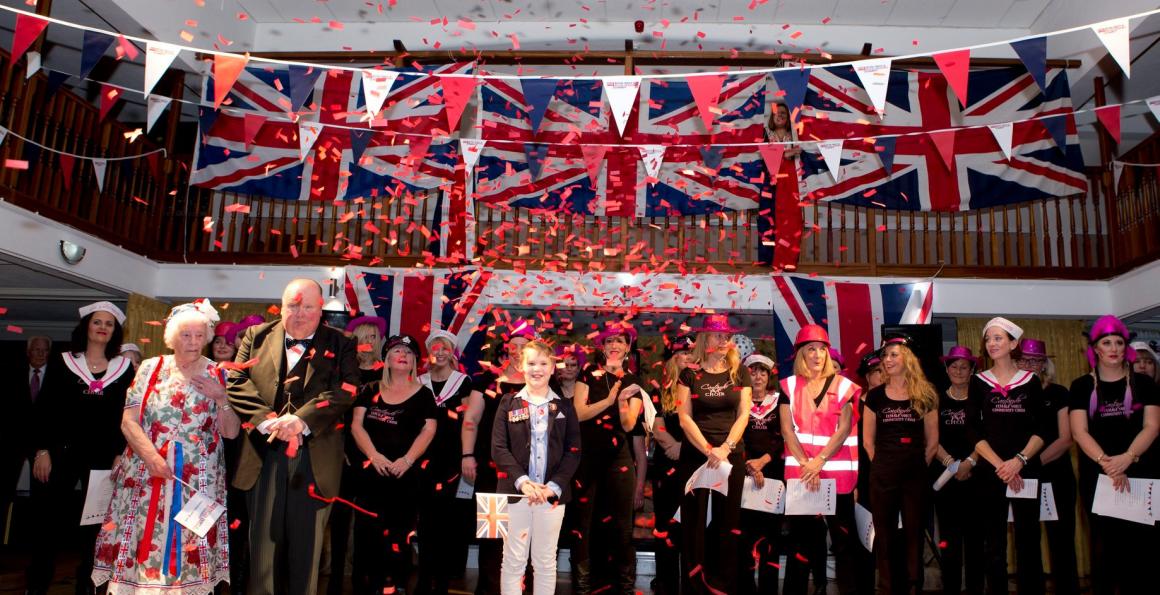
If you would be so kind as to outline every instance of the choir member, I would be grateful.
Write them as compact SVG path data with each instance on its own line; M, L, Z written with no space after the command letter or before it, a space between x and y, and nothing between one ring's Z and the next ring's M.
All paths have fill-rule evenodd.
M743 365L749 370L752 383L752 405L744 435L746 471L756 488L762 489L767 481L784 482L784 447L779 416L779 394L777 387L776 367L772 359L760 353L753 353L744 360ZM742 536L744 540L742 551L748 554L741 556L739 592L777 595L779 588L779 562L782 515L743 509L741 513ZM758 582L753 581L755 569Z
M660 414L654 420L652 434L658 447L654 455L654 472L653 507L655 516L654 535L657 573L653 590L659 595L679 595L682 582L680 563L682 524L673 520L680 503L688 476L679 462L686 440L680 425L676 395L679 377L690 364L694 339L693 335L682 335L666 341L660 389Z

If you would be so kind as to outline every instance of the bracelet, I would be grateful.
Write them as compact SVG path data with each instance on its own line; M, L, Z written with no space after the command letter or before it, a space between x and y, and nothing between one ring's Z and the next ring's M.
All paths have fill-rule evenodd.
M1015 456L1015 457L1021 461L1025 467L1028 463L1028 458L1021 452L1017 452Z
M972 457L968 457L963 461L969 462L972 467L976 466L977 465L977 461L973 458Z
M472 453L464 453L461 458L465 459L470 458L475 458L475 455Z
M954 460L953 457L948 454L941 462L944 467L949 467L950 463Z
M409 467L413 466L414 462L409 458L405 455L402 458L404 462L406 462L408 466Z
M729 440L727 440L723 443L731 450L729 451L733 451L736 449L737 443Z
M1139 463L1140 457L1131 451L1129 450L1128 450L1124 453L1128 455L1133 459L1133 463Z
M39 450L35 455L33 460L37 460L38 459L42 456L50 454L48 450Z
M1100 463L1106 458L1106 454L1102 453L1095 459L1095 462Z

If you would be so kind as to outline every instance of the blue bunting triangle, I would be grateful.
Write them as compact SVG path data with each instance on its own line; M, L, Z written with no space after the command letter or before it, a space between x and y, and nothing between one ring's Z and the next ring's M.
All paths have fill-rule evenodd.
M352 156L352 161L356 166L361 162L361 157L365 151L374 133L372 130L360 129L350 129L350 137Z
M63 85L70 75L64 72L50 70L48 73L48 79L45 88L44 102L49 101Z
M714 146L703 146L699 148L702 159L707 168L715 171L720 168L723 157L723 148Z
M1010 44L1016 53L1038 85L1042 92L1046 92L1047 87L1046 76L1047 39L1044 35L1036 38L1015 41Z
M23 146L23 160L27 162L30 168L38 162L42 152L40 147L29 142L25 142Z
M210 133L220 114L219 111L209 107L199 107L199 134L204 136Z
M892 168L896 150L896 137L881 137L876 139L875 146L875 150L879 157L888 176L892 175Z
M538 181L542 172L543 161L548 157L549 145L538 143L525 143L525 154L528 167L532 177L532 181Z
M805 68L796 68L791 70L780 70L772 73L777 85L784 93L784 101L792 117L794 110L803 105L811 69Z
M322 68L316 66L312 67L296 65L289 65L289 79L291 106L294 112L300 111L313 91L316 81L324 72Z
M97 32L86 30L83 36L83 44L81 60L81 65L78 77L85 80L115 40L112 36Z
M1066 153L1067 120L1065 115L1058 115L1040 119L1040 121L1048 131L1060 151Z
M531 124L533 133L538 130L545 115L549 103L556 91L557 83L556 79L525 79L521 81L525 101L528 107L528 114Z

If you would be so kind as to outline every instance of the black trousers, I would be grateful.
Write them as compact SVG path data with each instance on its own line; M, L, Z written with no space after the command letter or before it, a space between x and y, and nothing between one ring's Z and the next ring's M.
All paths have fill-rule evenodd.
M1156 591L1155 567L1160 557L1160 531L1155 527L1089 513L1091 564L1091 582L1094 595L1125 595ZM1089 512L1093 502L1097 471L1086 472L1081 468L1084 504Z
M940 541L940 566L944 595L958 595L962 592L964 557L966 565L966 589L972 595L982 595L984 583L982 545L982 533L979 526L976 504L973 500L976 488L972 484L976 480L972 477L964 481L951 480L934 494L935 509L938 521Z
M411 570L411 553L410 536L416 528L420 501L422 497L417 469L408 470L401 478L380 475L371 467L366 467L359 478L359 495L356 501L359 506L377 514L376 518L362 513L356 518L354 527L353 578L356 595L380 595L386 587L407 588Z
M250 517L250 575L248 585L248 595L315 595L317 591L318 567L324 530L330 508L328 504L309 495L308 488L315 483L311 462L309 443L303 446L293 459L285 455L286 442L276 441L263 453L263 465L256 484L247 494Z
M1014 520L1014 540L1017 569L1016 578L1017 590L1020 595L1043 595L1045 588L1041 557L1039 512L1040 507L1039 498L1006 498L1006 484L999 480L993 469L988 466L979 470L980 475L976 479L976 502L979 509L979 522L983 535L984 568L987 594L1006 594L1008 577L1007 568L1007 530L1008 506L1010 506Z
M707 489L697 489L682 497L680 508L683 533L682 567L689 586L688 593L738 592L738 569L740 565L742 541L739 536L741 492L743 488L745 473L745 453L740 446L728 458L733 467L728 479L728 497ZM690 473L705 462L705 456L691 449L684 449L681 463ZM712 520L709 526L704 525L712 507ZM709 437L710 442L715 442L713 437Z
M1076 528L1075 513L1077 494L1077 487L1074 473L1072 469L1070 452L1060 459L1044 467L1041 481L1051 483L1059 520L1044 523L1047 535L1052 581L1056 595L1078 595L1079 591L1076 555Z
M16 488L26 459L23 448L14 444L5 444L0 449L0 532L5 529L2 523L7 520L9 506L15 499Z
M575 509L576 537L571 555L572 564L589 562L592 591L633 595L634 591L636 561L635 550L632 540L633 526L633 502L635 487L635 465L627 449L623 449L623 454L610 459L591 457L582 460L577 487L568 506Z
M787 595L801 595L806 594L812 562L826 557L826 535L828 531L833 553L835 557L838 589L842 595L856 593L855 576L856 572L855 549L860 547L857 543L852 494L839 494L836 503L836 514L832 516L788 516L791 543L787 556L786 578L783 592Z
M451 577L463 575L466 565L470 530L473 523L474 503L472 499L457 499L455 495L458 484L458 480L439 484L439 490L429 481L424 488L425 497L420 507L418 524L419 548L419 593L447 594Z
M52 452L52 468L48 482L42 483L33 478L30 487L34 517L39 524L39 530L33 532L30 564L26 571L28 589L32 592L46 592L55 574L57 556L61 548L76 547L81 556L75 571L76 593L91 593L94 589L91 578L95 544L100 524L77 527L82 511L92 465L84 464L66 450ZM78 480L82 483L80 491L75 490Z
M229 523L229 541L230 581L229 590L232 595L245 595L249 573L249 517L246 491L235 488L232 485L241 448L242 441L246 439L242 433L237 439L223 439L227 474L227 515ZM220 585L217 592L225 588Z
M342 595L343 591L349 540L351 536L354 510L346 505L340 504L332 508L329 520L330 565L327 589L328 595ZM354 501L358 496L357 484L361 469L348 464L343 466L339 494L343 500Z
M671 520L680 505L688 475L682 466L659 452L654 455L654 478L653 505L655 516L655 528L656 592L671 595L678 595L683 582L680 561L680 554L682 546L682 524Z
M477 539L479 577L475 591L476 595L500 595L500 569L502 564L503 550L503 539ZM497 493L497 476L492 461L479 461L474 493ZM484 440L482 434L479 439Z
M739 557L738 582L739 593L747 594L777 595L779 590L779 574L780 538L783 515L742 509L740 523L742 543L741 547L742 553ZM756 584L753 578L756 572Z
M888 460L890 453L881 451L870 476L871 510L875 524L876 533L874 545L878 578L878 592L887 595L899 595L909 593L921 593L923 581L922 560L928 489L926 466L921 458L900 461ZM901 513L903 529L895 530ZM900 566L902 573L896 571Z

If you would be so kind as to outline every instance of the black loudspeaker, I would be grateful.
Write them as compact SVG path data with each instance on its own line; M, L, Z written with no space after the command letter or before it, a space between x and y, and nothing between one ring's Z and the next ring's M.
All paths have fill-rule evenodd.
M894 334L904 334L911 339L911 349L919 359L924 373L929 381L940 391L949 385L949 379L940 358L942 354L942 325L884 325L880 328L884 339Z

